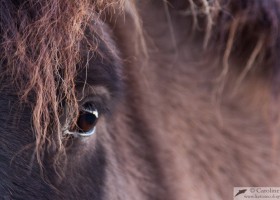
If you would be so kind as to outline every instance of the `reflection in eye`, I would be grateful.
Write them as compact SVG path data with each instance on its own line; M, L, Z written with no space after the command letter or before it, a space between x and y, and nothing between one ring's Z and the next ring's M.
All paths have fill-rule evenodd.
M79 112L79 116L75 126L76 127L71 130L66 132L65 134L72 135L78 137L82 136L82 137L86 136L90 136L94 134L96 130L96 126L98 119L98 113L97 109L86 106Z

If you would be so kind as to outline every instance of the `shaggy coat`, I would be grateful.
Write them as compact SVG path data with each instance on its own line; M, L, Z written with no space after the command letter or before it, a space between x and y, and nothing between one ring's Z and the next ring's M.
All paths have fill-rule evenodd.
M144 1L120 0L40 0L0 0L0 81L0 199L81 199L138 200L149 199L184 200L188 199L215 200L232 199L233 186L280 186L279 139L279 106L280 64L278 60L280 41L280 0L166 0L150 0ZM65 133L76 128L81 112L88 105L93 106L99 113L95 134L90 137L73 137Z

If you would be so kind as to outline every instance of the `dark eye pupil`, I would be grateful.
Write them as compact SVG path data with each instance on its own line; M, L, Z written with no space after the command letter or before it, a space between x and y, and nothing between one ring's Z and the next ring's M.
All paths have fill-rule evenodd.
M81 111L79 115L78 122L77 120L78 131L82 132L86 132L91 130L92 129L93 129L97 122L97 118L98 119L96 115L92 113L85 111Z

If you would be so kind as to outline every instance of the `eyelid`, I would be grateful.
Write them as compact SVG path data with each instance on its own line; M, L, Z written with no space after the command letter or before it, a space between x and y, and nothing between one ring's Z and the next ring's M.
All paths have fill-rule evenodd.
M87 132L81 133L76 133L78 137L82 136L83 137L87 137L92 135L95 134L96 130L96 125L94 128Z
M95 134L96 130L96 125L94 128L87 132L82 133L74 131L73 132L68 130L66 130L62 133L65 135L71 135L75 137L82 137L80 136L85 137L87 137L92 135Z
M108 106L109 102L104 99L104 97L97 95L91 95L84 97L84 99L79 102L80 106L80 110L84 110L93 111L95 108L98 112L99 116L103 114L106 114L109 110L107 106Z
M95 109L91 109L85 108L82 110L93 114L98 118L99 116L98 111L95 107Z
M110 101L111 97L110 91L105 87L103 86L97 86L83 85L83 87L77 87L77 91L81 91L77 94L78 99L80 99L82 105L84 101L88 100L87 99L99 97L103 101L105 102Z

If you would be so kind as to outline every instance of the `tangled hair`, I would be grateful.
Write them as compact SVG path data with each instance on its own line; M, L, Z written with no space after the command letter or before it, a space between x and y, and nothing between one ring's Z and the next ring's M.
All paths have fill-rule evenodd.
M53 162L56 163L63 154L65 154L65 149L63 144L62 125L60 121L60 117L63 111L64 104L72 111L67 113L67 118L75 120L78 110L78 106L75 91L75 78L78 64L81 58L80 52L82 40L86 40L85 29L89 27L94 31L94 20L105 10L111 10L121 8L122 1L112 0L108 1L100 0L73 0L69 1L61 0L26 0L22 1L16 0L1 0L1 18L0 22L1 44L0 48L1 52L1 67L3 72L2 76L6 75L12 79L13 83L20 92L20 96L23 101L27 101L31 98L31 102L33 113L33 127L36 139L36 153L39 164L43 166L42 162L45 152L52 152L51 155L55 155ZM96 51L96 41L90 41L90 50Z
M279 68L277 58L279 51L279 45L280 39L279 34L280 10L280 1L276 0L264 1L266 0L258 1L228 0L214 0L210 1L204 0L188 0L188 8L185 14L192 16L193 28L196 32L202 26L205 34L204 41L204 48L214 50L216 55L222 55L222 59L223 69L221 77L225 77L230 69L229 64L232 58L241 62L244 67L241 72L238 82L240 83L253 68L260 67L263 72L268 71L274 73ZM265 66L272 66L269 69Z

